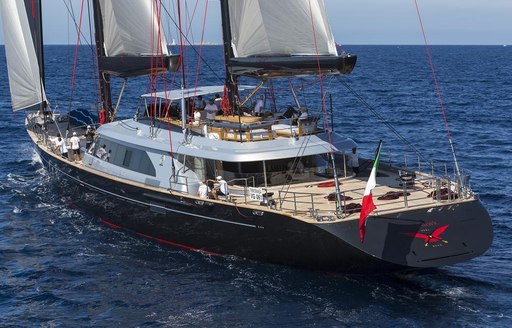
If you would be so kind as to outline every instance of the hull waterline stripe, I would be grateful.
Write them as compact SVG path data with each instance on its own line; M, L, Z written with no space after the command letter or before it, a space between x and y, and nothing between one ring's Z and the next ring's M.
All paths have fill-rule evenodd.
M149 239L154 240L160 243L166 244L177 247L209 255L221 256L225 256L222 254L218 253L197 248L178 243L155 237L145 234L138 232L134 232L138 235L145 238ZM129 231L131 231L131 230L115 224L106 220L102 219L100 219L102 223L103 223L109 227L115 229L121 229Z

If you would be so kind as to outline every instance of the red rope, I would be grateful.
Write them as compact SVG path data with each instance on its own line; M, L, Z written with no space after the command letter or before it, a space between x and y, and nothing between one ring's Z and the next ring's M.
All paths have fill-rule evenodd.
M200 71L203 47L204 35L205 30L206 22L208 7L208 0L206 0L205 9L204 13L202 31L200 45L199 50L199 54L197 59L196 76L194 88L194 98L195 98L197 90ZM190 113L192 117L194 113ZM197 3L196 1L196 5L197 7Z
M155 110L158 103L156 95L157 90L158 86L159 75L160 71L159 68L163 68L165 63L165 59L163 55L163 47L168 45L162 45L163 41L161 25L162 2L158 0L154 0L154 4L155 12L157 19L157 41L155 46L153 39L152 41L152 49L156 56L155 67L152 67L153 82L152 91L154 102L154 106ZM165 113L164 117L166 118L167 122L167 127L169 140L170 152L171 158L173 155L173 151L172 134L170 122L169 110L170 106L169 99L165 96ZM167 92L167 85L166 72L161 73L163 81L163 88L164 96ZM152 38L154 38L153 28L152 30ZM161 111L162 109L160 106L160 118L162 113ZM160 57L160 63L158 63L158 57ZM174 81L175 73L173 76L173 83ZM153 25L155 21L152 19Z
M346 52L345 51L343 47L343 46L336 42L337 43L335 43L338 48L340 48L341 52L342 53Z
M419 21L422 32L423 37L430 65L431 71L435 86L438 98L440 104L445 125L446 130L448 135L448 139L452 140L451 139L451 133L448 124L447 116L446 115L445 108L440 89L438 83L435 69L429 46L423 24L418 4L417 0L414 0Z
M76 77L77 64L78 58L78 53L80 42L81 29L83 14L84 4L85 0L82 0L80 13L79 22L77 29L77 38L75 50L74 64L72 78L71 86L70 105L73 97L74 86Z
M309 0L309 5L311 20L311 24L313 33L315 49L317 57L318 72L321 92L322 100L322 108L324 115L324 122L328 135L331 152L335 152L334 151L332 143L331 131L329 127L327 116L326 101L324 88L323 83L323 77L321 69L320 58L317 42L316 33L313 14L312 9L311 0Z

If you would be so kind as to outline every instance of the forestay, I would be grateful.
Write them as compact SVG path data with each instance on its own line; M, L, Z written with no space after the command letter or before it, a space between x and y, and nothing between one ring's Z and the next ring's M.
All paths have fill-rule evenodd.
M47 100L44 89L38 60L31 30L25 1L10 1L2 0L0 3L0 12L2 16L5 45L12 105L13 110L31 109L35 109Z

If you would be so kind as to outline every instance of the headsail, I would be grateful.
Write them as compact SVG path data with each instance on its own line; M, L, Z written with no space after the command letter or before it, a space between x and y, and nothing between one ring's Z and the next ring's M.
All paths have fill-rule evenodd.
M46 104L46 98L42 76L42 68L43 64L42 55L42 35L40 29L40 2L37 0L27 7L27 1L0 1L0 12L2 16L5 45L12 105L13 110L32 109L37 109Z
M228 33L231 40L231 56L228 67L232 74L271 77L318 74L318 59L324 74L337 74L350 72L355 64L355 57L338 56L334 39L327 17L323 0L246 0L225 2L229 9L223 12L224 28L229 29ZM225 30L225 39L227 35Z
M100 35L102 45L99 58L100 71L105 71L117 76L129 76L149 74L152 69L162 69L173 70L177 68L179 56L171 56L167 48L167 44L158 14L158 2L150 0L96 0L100 6L96 5L96 10L100 17L97 21L97 31Z

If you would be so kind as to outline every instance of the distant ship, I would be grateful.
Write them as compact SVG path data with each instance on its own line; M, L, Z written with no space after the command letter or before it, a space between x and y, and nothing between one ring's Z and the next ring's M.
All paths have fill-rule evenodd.
M73 161L71 150L64 156L58 135L66 141L74 134L84 135L87 125L71 120L70 116L56 114L47 99L44 86L41 10L41 0L35 0L27 7L28 1L1 1L13 110L26 110L26 128L46 168L55 173L55 178L65 183L75 202L113 228L121 228L160 242L211 254L227 254L267 262L312 269L345 272L378 272L443 266L462 262L483 254L493 241L490 217L465 177L459 174L454 181L428 173L381 164L376 171L378 161L359 159L352 154L357 145L352 139L332 132L327 119L305 108L298 100L285 111L262 110L250 115L264 85L275 79L289 79L306 76L333 76L351 73L356 63L356 56L338 53L322 0L283 0L221 1L226 85L145 93L139 107L133 104L134 118L115 120L126 82L133 77L179 70L181 57L168 52L152 0L93 0L101 99L100 120L95 136L80 141L81 157ZM224 114L206 113L202 105L192 106L198 96L209 98L221 93L220 104ZM363 200L371 200L376 207L366 219L366 234L361 242ZM110 82L114 78L125 79L117 100L113 103ZM239 85L239 77L251 77L258 83L255 87Z

